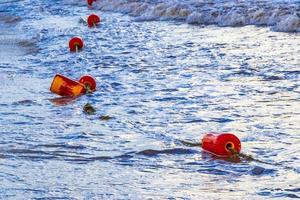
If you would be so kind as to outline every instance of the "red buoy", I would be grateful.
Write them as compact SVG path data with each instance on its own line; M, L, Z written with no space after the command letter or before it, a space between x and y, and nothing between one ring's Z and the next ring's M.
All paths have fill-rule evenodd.
M92 5L95 0L87 0L87 4L90 6L92 6Z
M50 89L50 91L61 96L67 96L71 97L78 96L85 94L87 92L93 92L96 88L96 82L94 78L92 76L88 75L82 76L79 81L76 81L69 78L60 74L56 74L52 82Z
M92 76L88 75L86 75L82 76L79 80L79 82L83 84L87 89L88 87L90 91L94 91L96 88L96 82L94 78Z
M226 157L231 156L233 151L239 153L241 149L241 143L238 137L231 133L219 133L221 134L213 133L209 133L205 135L204 135L202 139L202 146L203 150L220 157Z
M74 52L78 52L79 50L83 48L84 44L82 39L79 37L74 37L69 41L69 45L70 51Z
M94 27L100 23L100 17L95 14L91 14L87 19L88 26L90 27Z

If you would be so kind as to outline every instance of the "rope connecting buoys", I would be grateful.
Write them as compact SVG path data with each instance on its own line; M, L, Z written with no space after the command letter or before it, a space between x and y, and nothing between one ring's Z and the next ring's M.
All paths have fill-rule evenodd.
M83 48L84 44L82 39L79 37L74 37L69 41L69 45L70 51L74 52L78 52L79 50Z
M99 16L95 14L90 14L92 15L88 16L87 21L89 27L96 27L100 22L100 17Z
M60 74L56 74L52 82L50 89L50 91L61 96L78 96L84 94L88 92L93 92L96 88L96 82L94 78L88 75L82 76L79 81L75 81L71 79Z
M205 135L204 135L202 139L202 146L203 150L220 157L227 157L240 152L241 150L241 143L238 137L231 133L222 133L218 134L214 133L209 133Z

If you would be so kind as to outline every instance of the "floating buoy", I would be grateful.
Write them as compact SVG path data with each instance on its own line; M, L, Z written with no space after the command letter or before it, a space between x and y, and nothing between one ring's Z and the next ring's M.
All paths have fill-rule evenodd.
M91 27L95 27L99 24L97 23L100 23L100 17L95 14L91 14L87 19L88 26Z
M50 91L61 96L78 96L84 94L88 91L89 92L94 91L96 87L96 82L92 82L95 81L92 76L87 75L82 77L83 80L80 80L83 82L75 81L73 80L60 74L56 74L52 82L50 89ZM87 86L89 83L90 85L88 89ZM90 88L92 88L94 89L90 89Z
M82 76L79 80L79 82L83 84L88 91L89 92L91 92L95 90L96 88L96 82L94 78L92 76L88 75L86 75Z
M93 2L97 0L87 0L87 4L90 6L92 6Z
M79 50L83 48L84 44L82 39L79 37L74 37L69 41L69 45L70 51L74 52L78 52Z
M235 153L239 153L241 149L241 143L238 137L231 133L219 133L221 134L213 133L207 133L202 139L202 146L203 150L220 157L227 157L233 155L233 151Z

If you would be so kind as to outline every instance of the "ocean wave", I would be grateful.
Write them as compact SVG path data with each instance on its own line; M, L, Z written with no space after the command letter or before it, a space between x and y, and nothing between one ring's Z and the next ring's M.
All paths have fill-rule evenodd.
M139 21L160 20L180 20L190 24L203 25L207 25L214 24L220 26L236 26L255 25L272 27L270 28L275 31L292 32L300 32L300 0L282 0L272 1L254 0L250 1L236 0L232 1L226 0L212 0L208 1L200 0L188 0L184 1L174 0L167 0L163 1L157 0L145 0L141 1L137 0L102 0L95 2L95 7L103 11L108 11L119 12L133 16Z

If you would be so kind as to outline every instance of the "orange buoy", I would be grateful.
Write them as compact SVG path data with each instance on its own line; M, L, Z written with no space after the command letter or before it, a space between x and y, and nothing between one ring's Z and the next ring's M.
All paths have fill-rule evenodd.
M69 45L70 51L75 52L73 51L77 52L81 49L82 49L84 45L83 40L79 37L74 37L69 41Z
M95 79L91 76L89 75L85 75L83 76L79 79L79 82L82 84L91 91L95 91L96 87L96 83Z
M202 139L202 146L203 150L220 157L226 157L231 156L233 151L239 153L241 149L241 143L238 137L231 133L219 133L221 134L213 133L209 133L205 135L204 135Z
M89 27L94 27L100 23L100 17L95 14L90 14L92 15L88 16L87 21Z
M86 86L82 83L73 80L60 74L56 74L52 82L50 89L50 91L61 96L78 96L86 93Z

